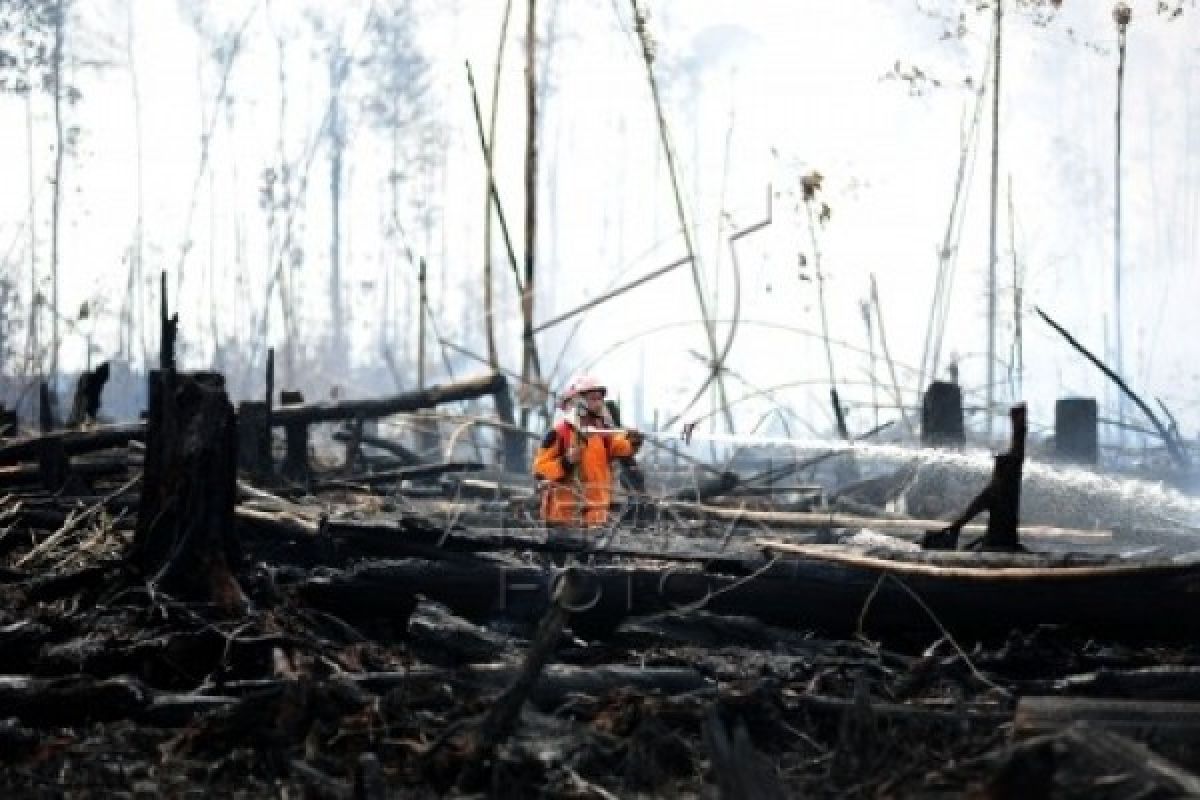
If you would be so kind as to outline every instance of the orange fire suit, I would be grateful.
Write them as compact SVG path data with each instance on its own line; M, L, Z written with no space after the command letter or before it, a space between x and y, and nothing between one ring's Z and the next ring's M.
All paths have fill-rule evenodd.
M578 433L566 421L559 421L546 435L534 459L533 470L535 477L549 484L542 490L541 513L543 521L551 525L594 527L605 525L612 494L613 475L611 465L613 459L635 455L636 448L624 432L607 435L592 434L585 437L579 463L572 465L567 462L566 455ZM604 427L604 421L593 418L584 423L588 427Z

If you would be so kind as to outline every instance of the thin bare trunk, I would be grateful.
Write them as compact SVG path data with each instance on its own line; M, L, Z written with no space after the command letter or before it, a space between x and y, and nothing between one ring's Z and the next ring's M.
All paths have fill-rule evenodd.
M870 279L871 301L875 308L878 325L880 343L888 369L893 391L893 395L905 427L910 435L914 433L915 429L908 415L900 385L896 374L894 362L890 354L886 339L886 335L881 306L879 300L875 276L872 272Z
M281 319L284 331L283 385L291 387L295 377L295 360L290 290L291 268L289 262L290 239L292 220L291 207L297 200L289 186L292 177L288 163L285 140L288 101L286 63L286 40L277 34L276 40L278 59L277 78L280 92L277 122L278 131L277 148L277 182L284 197L284 230L279 232L276 217L275 198L270 199L272 204L267 211L272 228L269 246L269 262L274 265L273 271L274 275L268 282L262 321L262 333L264 344L268 334L272 289L277 275L279 286L279 299Z
M1115 194L1114 225L1114 302L1116 351L1115 358L1116 372L1124 378L1123 354L1122 293L1122 260L1121 253L1122 231L1122 192L1121 188L1122 156L1122 126L1123 96L1126 50L1126 34L1131 14L1122 2L1113 13L1118 29L1118 44L1117 91L1115 118L1115 159L1114 172ZM1118 395L1118 419L1123 424L1126 418L1126 397L1123 393ZM1118 427L1120 445L1125 445L1125 428Z
M129 73L135 138L135 206L136 212L134 238L131 255L128 304L130 308L127 357L132 363L133 341L135 334L141 345L142 364L149 364L149 346L145 336L144 315L144 173L143 126L140 87L135 58L135 33L133 3L127 8L127 64Z
M827 362L828 375L830 387L836 390L837 386L837 381L832 352L828 322L827 307L825 299L824 286L825 279L821 261L821 256L816 231L816 222L813 215L812 206L813 199L806 194L805 205L812 248L818 295L818 301L822 330L822 336Z
M990 52L983 70L984 80L980 80L980 88L976 95L973 114L961 143L959 161L947 224L938 258L939 262L931 308L927 321L924 344L917 383L919 389L924 389L927 377L936 380L940 359L941 345L958 256L958 238L961 234L963 213L975 156L978 151L977 146L986 93L986 77L994 54Z
M493 368L499 364L496 342L495 327L494 291L492 269L492 206L490 193L495 145L499 95L503 58L512 5L512 0L506 0L498 45L492 89L486 157L484 239L484 288L486 345L489 363Z
M65 0L57 0L54 19L53 71L54 79L54 95L53 100L55 135L56 140L52 194L51 229L51 297L50 304L52 324L52 341L50 359L49 378L52 392L57 392L60 343L59 319L60 315L58 285L62 182L65 157L65 134L62 110L65 25Z
M525 189L524 266L524 288L522 296L523 349L522 368L522 379L526 387L531 380L540 380L540 368L534 358L533 319L535 288L536 230L537 208L537 136L536 11L536 0L528 0L526 36L526 130L524 179Z
M876 365L876 359L871 309L871 301L861 302L861 310L866 330L869 361L869 372L874 420L875 427L879 426L879 412L880 408L878 394L878 383ZM917 384L920 389L921 384Z
M219 360L219 338L217 318L217 305L216 210L216 176L212 170L207 170L208 194L208 223L207 227L208 239L207 248L208 260L206 268L208 303L208 325L215 368L219 371L223 368ZM215 130L216 117L220 112L220 107L214 106L209 113L201 105L200 114L200 135L203 140L207 132ZM204 96L204 67L202 56L197 56L197 77L200 96ZM208 114L212 114L212 119L208 119Z
M987 334L987 354L985 399L986 433L990 444L993 428L992 412L994 404L996 351L995 336L997 301L996 295L997 265L997 240L999 165L999 121L1000 99L1002 13L1003 0L996 0L994 23L994 64L993 87L990 215Z
M341 210L343 174L343 159L345 138L341 113L340 93L348 67L339 41L330 59L330 110L329 136L330 148L330 197L331 219L330 244L330 284L329 288L331 303L333 353L340 357L345 348L341 277Z
M418 389L425 389L425 358L426 344L425 311L428 305L426 263L425 258L420 258L418 272L419 302L417 315L418 319L417 354L417 377Z
M29 327L27 339L27 363L32 364L34 373L40 381L43 374L39 332L42 303L38 301L37 227L33 132L33 122L31 93L26 93L24 100L26 127L28 199L29 263L29 300L30 304Z
M1010 242L1013 272L1013 312L1014 328L1013 345L1010 369L1010 380L1014 402L1019 400L1023 391L1023 354L1022 305L1023 301L1022 278L1015 240L1015 211L1012 187L1012 179L1010 174L1008 189L1008 207Z
M691 265L691 273L704 326L711 360L709 381L716 380L727 428L730 432L734 430L722 373L722 365L716 340L715 328L706 302L700 269L692 239L691 231L684 205L677 166L653 66L654 60L653 46L646 28L646 19L637 0L630 0L656 115L661 142L670 177L676 209L682 231L686 252Z
M200 183L209 166L211 153L211 143L213 139L218 112L227 99L231 73L242 43L242 38L256 13L259 5L255 4L243 19L239 26L233 33L228 43L221 43L224 56L218 91L213 100L213 108L208 127L202 131L200 159L190 195L176 271L176 297L182 297L182 286L185 262L191 250L191 225L198 201Z

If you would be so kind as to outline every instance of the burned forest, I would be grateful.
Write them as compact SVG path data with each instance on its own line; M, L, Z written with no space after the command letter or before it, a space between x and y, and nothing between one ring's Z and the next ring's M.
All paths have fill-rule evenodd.
M0 0L0 554L0 796L42 798L700 797L705 798L1143 798L1200 796L1200 366L1195 301L1200 295L1199 28L1195 0L847 0L827 3L538 0Z

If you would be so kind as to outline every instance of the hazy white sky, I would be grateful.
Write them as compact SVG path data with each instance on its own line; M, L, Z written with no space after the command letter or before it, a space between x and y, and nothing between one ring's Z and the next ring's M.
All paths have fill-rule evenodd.
M730 356L732 397L771 385L798 384L779 394L821 426L827 425L827 370L820 340L791 330L820 331L812 243L797 193L799 175L818 169L832 218L817 231L832 338L867 349L860 304L877 276L890 352L908 383L920 356L963 134L990 42L990 16L967 9L967 35L947 38L961 4L943 0L823 0L647 3L708 300L719 319L742 318ZM129 29L140 97L147 274L176 269L184 240L190 242L179 308L192 367L211 361L211 331L243 343L256 338L270 243L257 189L279 139L279 52L272 31L285 39L288 158L303 163L327 108L327 72L298 2L77 0L76 15L94 30L78 42L114 64L76 73L84 98L69 114L81 130L80 147L66 167L61 308L100 297L114 315L121 305L136 217L137 149L126 47ZM1001 355L1007 362L1012 335L1012 242L1025 278L1025 307L1041 306L1102 353L1112 304L1113 123L1116 53L1110 4L1067 0L1048 25L1021 9L1006 16L1002 96ZM542 33L556 29L541 144L538 319L546 319L684 253L627 2L541 1ZM1172 405L1189 431L1200 425L1196 363L1200 172L1196 152L1197 13L1168 23L1148 0L1136 3L1129 35L1125 140L1125 362L1136 386ZM433 62L432 114L448 137L444 170L407 172L405 188L440 209L429 239L408 219L414 249L429 257L432 299L445 337L483 353L481 299L483 175L463 63L472 62L486 111L503 2L426 3L418 38ZM669 415L691 395L705 368L689 351L706 352L692 279L685 267L538 339L548 367L563 353L558 376L586 365L632 398L634 384L644 382L644 414ZM346 174L345 289L356 318L352 352L297 365L322 384L347 380L346 365L376 362L385 270L400 283L401 364L413 363L412 272L396 247L382 240L389 142L352 116ZM33 161L28 159L23 102L0 97L0 138L8 155L0 165L0 246L15 242L7 267L28 279L25 188L33 166L41 264L47 261L52 130L44 97L33 102ZM971 171L944 356L959 353L964 383L978 387L984 376L989 161L986 129ZM306 255L297 276L302 333L314 342L328 325L328 154L314 149L306 204L295 229ZM1050 422L1055 397L1065 393L1108 394L1102 379L1029 312L1024 317L1026 388L1035 422ZM496 170L516 248L521 251L524 3L516 2L506 52ZM220 71L183 11L200 7L210 31L228 30L250 18L196 197L202 114L211 114ZM497 235L499 316L506 365L519 366L519 330L511 282ZM834 353L844 400L869 404L868 356L840 346ZM302 4L323 11L360 55L364 2ZM739 243L740 289L718 220L745 227L764 217L768 185L775 191L772 225ZM94 336L103 356L116 350L115 319L100 317ZM770 405L761 398L738 406L747 427ZM66 338L66 366L82 361L81 337ZM927 80L889 79L897 65L908 75L917 66ZM858 430L874 423L868 408L850 420ZM433 378L441 362L430 349ZM1015 218L1007 214L1010 181Z

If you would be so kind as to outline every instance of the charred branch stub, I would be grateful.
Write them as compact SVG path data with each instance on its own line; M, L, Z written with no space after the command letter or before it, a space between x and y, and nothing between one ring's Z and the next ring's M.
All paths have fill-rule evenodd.
M1012 433L1009 451L995 457L995 464L990 482L967 507L963 514L950 525L940 531L927 533L922 542L922 546L929 549L956 549L962 528L972 519L984 510L989 512L986 534L975 545L986 550L1024 550L1019 542L1018 531L1020 490L1027 429L1027 413L1025 404L1018 404L1010 410Z
M210 601L227 611L238 611L245 601L231 568L238 563L240 553L234 533L234 507L236 495L237 435L235 414L225 394L223 377L215 373L173 374L173 369L151 373L146 468L136 534L128 560L140 574L166 592L188 599Z
M302 392L291 390L282 390L280 394L281 408L273 414L274 421L282 421L285 429L286 450L283 471L284 477L290 480L306 484L309 478L309 465L308 460L309 440L308 423L304 419L285 416L286 412L303 407L304 399Z
M99 411L103 389L109 377L110 368L108 362L104 362L93 370L82 372L77 381L72 407L67 423L67 427L74 428L96 420Z

